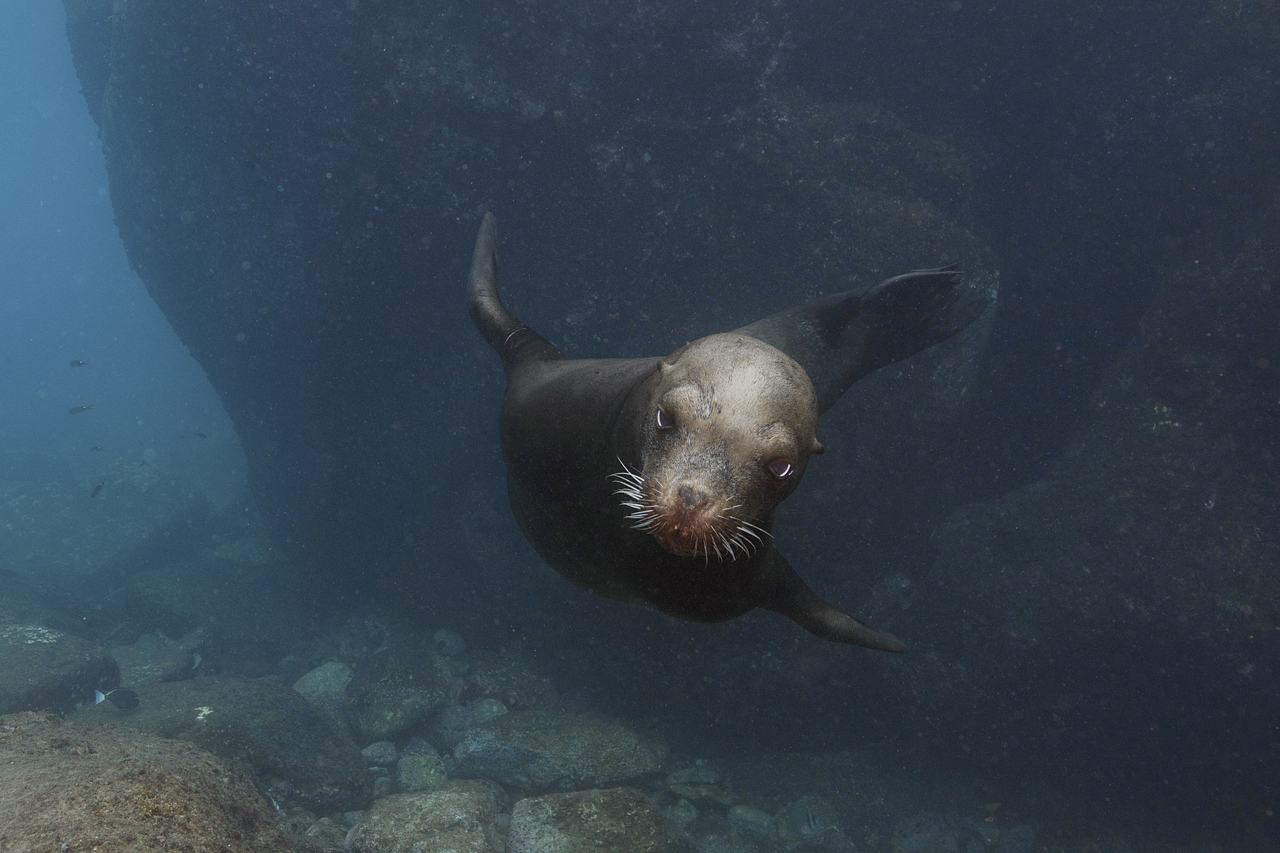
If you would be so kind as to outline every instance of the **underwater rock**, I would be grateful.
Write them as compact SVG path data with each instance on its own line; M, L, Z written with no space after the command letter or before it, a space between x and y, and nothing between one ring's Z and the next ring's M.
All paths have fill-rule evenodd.
M276 826L273 808L240 771L192 745L109 726L87 726L61 721L53 715L18 714L0 718L0 848L9 853L39 853L62 850L107 850L134 853L167 853L179 850L234 850L240 853L286 853L295 849Z
M638 618L618 618L617 642L585 648L622 610L533 595L541 579L504 555L517 540L495 494L501 475L478 430L497 367L472 364L476 339L450 289L460 281L481 203L512 211L508 257L521 259L524 297L547 306L558 337L581 350L647 336L686 341L711 307L699 294L735 293L731 311L749 312L762 294L824 287L911 259L983 266L939 241L940 223L997 235L1018 269L1011 307L1062 321L1008 328L1003 336L1059 358L1045 328L1127 339L1142 292L1128 285L1160 256L1217 254L1274 304L1274 258L1235 258L1235 246L1274 212L1274 4L1072 4L937 3L833 13L840 4L550 4L529 22L529 4L293 4L286 16L258 4L194 4L189 16L158 0L121 3L67 1L68 32L84 93L104 144L115 217L133 266L222 397L244 441L258 500L279 544L350 566L386 566L389 549L424 595L455 603L483 595L488 620L519 623L536 600L544 647L582 648L580 668L617 707L663 695L674 726L706 706L724 708L724 732L750 722L786 741L796 710L773 676L754 686L742 638L762 634L700 632L696 648ZM1112 479L1053 474L1059 485L1005 502L992 495L1046 461L1019 455L1017 435L1053 421L1063 433L1092 431L1074 397L1024 423L1022 410L991 412L1015 428L989 458L959 449L946 431L911 426L943 409L902 393L870 395L839 446L863 449L792 513L838 508L816 517L838 543L827 578L849 604L861 603L856 564L911 576L910 590L862 610L921 644L902 677L890 671L878 732L981 752L994 726L1025 747L1010 764L1060 774L1076 754L1104 755L1096 735L1133 752L1115 790L1140 790L1155 757L1196 779L1215 766L1229 782L1273 742L1274 664L1276 491L1275 436L1275 314L1246 310L1270 325L1267 338L1241 329L1227 278L1192 289L1206 298L1199 341L1157 329L1134 340L1143 349L1164 338L1168 380L1190 367L1231 381L1153 387L1139 377L1131 405L1172 408L1166 433L1101 424L1095 434L1138 442L1136 466L1091 438L1080 450ZM880 673L838 667L797 727L815 737L846 737L841 714ZM864 130L893 123L868 102L903 105L911 119L975 150L972 166L934 137ZM1073 351L1069 341L1049 382L1006 354L1010 374L1051 388L1117 352ZM930 534L964 484L990 480L985 506ZM1036 272L1075 255L1060 306ZM946 398L991 401L979 384L945 381ZM824 119L807 97L867 116L867 122ZM604 335L595 322L639 303L647 320L628 314ZM1025 684L1034 701L994 702L1007 683ZM1106 289L1126 296L1119 313L1090 299ZM1110 73L1106 57L1130 57L1134 73ZM1265 761L1239 790L1266 784ZM806 92L771 104L777 89Z
M470 702L465 705L451 705L438 714L432 726L431 735L438 745L445 749L452 751L461 741L468 729L509 713L509 709L500 701L490 698L481 698Z
M767 839L772 837L775 832L774 820L766 813L753 807L742 805L735 805L729 809L727 817L729 825L741 836L748 839Z
M359 742L368 742L393 738L425 723L429 717L449 702L454 686L452 672L443 657L433 650L404 642L376 653L360 663L346 689L349 701L348 718Z
M327 816L317 820L314 824L307 828L303 836L306 845L310 850L329 851L339 851L343 849L346 837L350 828L332 817Z
M466 651L466 641L458 633L448 629L440 629L434 632L432 639L435 649L443 656L449 658L458 657Z
M476 475L476 438L449 425L478 423L484 404L466 363L475 337L439 290L468 252L476 208L497 203L523 216L512 253L573 294L604 278L603 299L584 301L578 330L639 291L653 316L696 320L677 281L698 280L705 292L763 293L778 283L810 288L854 260L862 272L900 267L904 256L939 260L934 243L946 244L950 260L971 261L966 234L940 208L962 205L967 193L944 151L863 141L836 122L795 130L811 105L770 102L764 80L787 52L796 12L720 1L685 16L660 5L635 8L555 3L535 28L515 6L296 8L287 27L247 6L202 5L198 23L174 20L167 3L130 2L116 15L107 4L68 2L68 33L85 97L103 140L116 220L132 262L176 332L210 377L242 439L257 499L278 543L329 567L367 565L386 542L402 543L410 572L444 554L491 578L504 577L475 556L509 544L439 504L456 482ZM820 139L823 169L808 170L805 155ZM687 86L693 68L712 74L715 86ZM742 50L724 50L725 33L743 33ZM249 53L263 56L268 74L242 64ZM677 327L661 332L673 340L696 337ZM433 543L425 560L414 553L423 541ZM843 191L854 178L872 186ZM189 49L159 48L176 38Z
M432 722L429 734L433 742L441 748L450 751L460 743L466 731L470 724L467 706L459 705L450 705L439 712Z
M929 812L923 812L901 821L895 826L891 844L891 853L959 853L961 837L967 827L964 821L955 816Z
M731 805L731 799L720 785L721 775L715 768L701 762L693 766L674 771L667 776L666 783L669 790L678 796L693 802L709 802L724 806Z
M681 798L675 804L664 810L664 817L677 827L681 829L687 829L698 817L699 813L697 808L687 800Z
M443 759L430 744L419 738L415 738L395 765L395 779L398 789L402 792L414 792L430 790L438 787L448 780Z
M1043 767L1091 790L1104 775L1108 796L1135 796L1158 766L1178 767L1190 800L1203 804L1206 767L1227 787L1267 785L1275 774L1256 758L1274 739L1274 709L1280 701L1280 587L1276 583L1280 458L1275 452L1280 426L1280 373L1273 362L1280 311L1274 272L1280 265L1280 218L1274 206L1268 230L1245 241L1240 255L1214 262L1197 260L1162 271L1163 288L1143 317L1141 334L1107 372L1072 441L1043 478L999 497L955 511L930 537L928 566L913 586L912 620L929 638L905 684L924 701L908 714L931 719L935 732L967 732L966 750L994 726L1016 750L972 750L976 758ZM1079 753L1094 756L1087 769L1069 757ZM1167 800L1178 784L1160 794L1162 808L1176 809Z
M800 849L833 853L843 853L854 850L854 846L847 838L838 823L836 810L830 802L818 796L806 795L790 803L779 811L774 823L778 837L788 849Z
M193 655L179 643L155 634L147 634L140 637L132 645L112 647L108 652L119 666L121 673L120 684L134 689L161 682L181 680L190 676L194 662Z
M90 619L105 634L119 627L118 643L132 642L143 632L159 633L177 640L182 649L200 656L196 670L254 675L278 674L281 661L279 650L287 647L296 635L296 626L309 617L298 599L283 592L281 585L292 583L279 564L264 567L219 557L222 549L205 540L200 551L190 559L167 561L159 568L130 567L123 588L116 588L98 606L89 607Z
M394 743L390 741L380 741L368 745L361 750L362 758L371 764L384 767L392 765L398 760L398 754Z
M347 728L346 708L348 699L345 689L353 676L353 669L345 663L331 661L316 667L299 678L293 685L293 689L302 696L331 723L335 730L345 732Z
M173 739L189 741L217 755L243 762L273 799L286 808L299 806L320 814L362 807L369 801L370 779L360 752L348 736L335 730L296 692L272 681L219 677L157 684L139 690L140 706L126 715L105 703L80 710L77 720L106 722Z
M661 771L667 755L666 745L634 732L618 723L590 715L559 712L515 711L469 730L454 752L456 776L489 778L523 791L564 791L624 784Z
M317 818L305 809L293 808L280 813L277 825L302 850L318 852L323 851L339 851L343 849L346 836L354 820L348 822L346 814L342 814ZM354 812L358 821L360 812Z
M503 843L495 822L498 815L497 800L490 786L482 782L454 781L429 792L400 794L378 800L349 832L346 839L346 849L351 853L503 853Z
M119 458L89 480L45 481L0 501L0 551L5 557L5 567L23 576L38 577L46 582L55 579L81 579L104 572L128 573L191 553L200 543L210 511L208 501L198 488L156 465L138 460ZM99 495L90 501L90 490L101 481L104 485Z
M605 789L547 795L519 800L513 807L507 853L594 853L602 850L632 853L661 853L671 848L663 820L656 805L640 791L629 788Z
M531 662L517 652L504 650L499 652L478 652L470 658L465 676L468 698L476 696L498 700L509 708L546 708L559 706L559 699L549 678L534 669Z
M4 614L0 613L0 701L0 713L47 710L67 713L79 703L92 701L95 689L114 686L119 683L119 670L115 662L95 644L75 636L40 625L6 621Z
M1036 829L1032 826L1027 824L1018 824L1001 834L999 845L999 853L1029 853L1033 850L1037 835Z

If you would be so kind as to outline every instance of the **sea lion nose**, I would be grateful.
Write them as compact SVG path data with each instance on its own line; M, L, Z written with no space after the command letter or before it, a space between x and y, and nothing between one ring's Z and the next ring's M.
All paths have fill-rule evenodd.
M694 488L686 483L678 487L677 493L685 509L694 509L702 506L707 503L707 497L705 493Z

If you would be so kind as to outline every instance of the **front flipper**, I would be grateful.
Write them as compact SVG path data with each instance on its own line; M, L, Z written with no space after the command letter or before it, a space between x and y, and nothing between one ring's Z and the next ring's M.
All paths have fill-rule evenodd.
M773 588L769 600L761 602L759 606L786 616L811 633L825 640L851 644L893 653L907 653L908 647L895 637L864 624L840 611L817 595L797 574L784 557L775 550L769 554L771 561L770 571Z
M736 330L780 349L800 364L814 383L820 413L826 411L850 385L874 370L903 359L952 337L976 320L989 304L989 295L975 288L961 286L956 265L942 268L915 271L888 279L863 293L847 292L781 312Z

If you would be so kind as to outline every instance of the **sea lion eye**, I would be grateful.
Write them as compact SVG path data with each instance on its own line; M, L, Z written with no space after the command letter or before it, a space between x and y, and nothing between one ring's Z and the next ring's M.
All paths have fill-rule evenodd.
M785 459L775 459L766 465L771 474L778 479L784 479L791 475L794 471L794 467L791 462Z
M671 429L674 425L672 418L662 408L658 408L656 414L656 425L659 430L666 430Z

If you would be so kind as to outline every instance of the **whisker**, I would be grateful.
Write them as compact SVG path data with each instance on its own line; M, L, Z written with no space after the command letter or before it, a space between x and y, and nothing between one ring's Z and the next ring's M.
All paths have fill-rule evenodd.
M751 557L765 542L765 537L772 537L771 533L753 522L735 515L735 511L744 508L742 503L727 506L720 510L706 529L695 531L696 538L691 543L693 556L702 551L705 564L709 565L712 552L720 562L732 561ZM622 469L607 474L608 480L617 487L611 493L620 498L620 506L628 511L625 517L631 528L646 534L659 535L670 528L670 521L659 509L654 496L650 492L651 486L642 473L632 469L619 457L618 462Z
M632 528L649 534L662 528L663 521L651 497L644 492L645 481L643 476L629 467L618 457L621 470L609 473L606 478L619 487L613 491L614 495L622 497L621 506L632 511L624 517L632 523Z
M726 537L721 533L717 531L716 534L721 540L729 554L731 560L737 560L737 554L730 539Z
M769 532L747 520L733 515L732 511L741 507L740 503L725 508L719 514L718 519L727 522L730 528L728 535L728 540L725 544L732 557L737 558L736 550L741 549L743 556L748 557L754 554L756 549L764 544L763 536L770 536Z
M772 534L760 527L744 519L734 519L738 524L742 525L744 529L758 532L760 534L772 538Z

